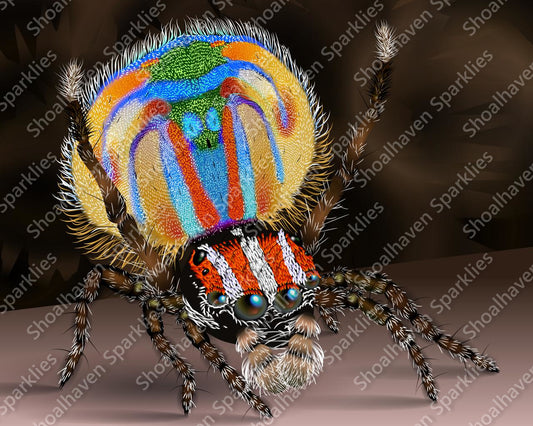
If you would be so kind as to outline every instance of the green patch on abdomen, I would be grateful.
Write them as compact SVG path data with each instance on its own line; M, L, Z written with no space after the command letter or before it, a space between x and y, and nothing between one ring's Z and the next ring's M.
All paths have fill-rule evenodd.
M198 78L208 73L214 68L227 62L227 60L221 53L223 46L211 46L209 42L196 41L187 46L174 48L162 55L157 63L150 67L151 77L151 81L194 79Z
M171 110L169 114L169 118L178 124L188 139L193 141L196 147L200 150L214 148L218 146L219 133L221 128L222 114L222 110L228 100L221 96L218 89L204 93L198 97L171 104ZM196 117L201 123L201 129L198 133L196 127L193 131L189 130L191 117Z

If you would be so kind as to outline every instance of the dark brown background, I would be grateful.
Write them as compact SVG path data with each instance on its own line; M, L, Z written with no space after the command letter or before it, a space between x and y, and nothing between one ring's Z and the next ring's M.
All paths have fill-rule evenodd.
M533 235L530 221L533 209L531 184L523 190L471 241L461 230L467 218L479 217L491 202L492 194L505 189L531 162L533 88L529 82L473 140L460 129L466 120L481 113L490 103L493 92L505 89L533 59L530 2L510 0L472 38L461 28L468 17L478 15L488 2L475 0L458 2L438 12L428 1L412 0L383 1L385 9L378 15L402 31L427 7L435 17L403 48L395 62L391 100L380 124L372 133L363 167L378 158L384 144L397 138L429 106L430 98L443 92L467 63L489 49L495 58L452 102L452 108L434 114L435 118L366 188L351 190L345 202L349 216L339 221L324 248L336 242L356 216L378 202L385 206L385 213L351 243L336 263L351 266L368 266L377 260L387 242L396 241L424 211L430 211L435 219L413 242L385 270L423 301L427 313L429 301L446 293L466 265L478 259L482 252L492 252L496 262L453 303L453 310L439 316L452 332L485 313L495 292L503 291L531 266L531 248ZM474 343L481 349L490 343L490 350L503 368L497 377L482 376L454 405L451 413L437 417L419 390L415 395L415 377L404 354L364 393L351 383L354 375L369 368L390 340L382 328L374 327L352 345L341 361L327 368L315 386L311 386L277 424L300 424L414 424L427 414L433 416L436 424L467 424L480 418L496 395L506 392L532 364L529 323L531 292L529 287L500 316L482 331ZM147 1L72 1L35 39L26 28L27 22L43 13L53 2L15 0L16 5L0 12L0 96L12 89L32 60L43 57L51 48L59 57L16 101L16 107L0 114L0 199L11 190L32 162L41 160L50 150L57 156L65 130L64 117L57 117L37 139L25 130L31 119L41 117L56 101L57 72L71 57L82 57L87 67L107 59L102 50L128 33L132 19L155 3ZM318 1L292 0L266 26L289 47L298 64L306 69L319 59L325 66L313 80L326 110L331 113L332 136L344 135L355 114L363 109L362 90L351 76L362 66L369 66L374 52L373 25L369 25L344 48L342 57L329 62L320 50L338 39L358 11L366 9L373 1ZM226 387L215 373L201 374L198 407L187 423L178 415L174 374L167 375L145 393L134 383L138 374L151 368L157 359L145 335L120 367L108 374L70 412L61 424L174 423L200 424L210 413L220 425L258 422L242 403L236 403L235 410L222 416L212 408L212 402L227 395ZM0 301L17 285L30 266L52 253L59 260L16 304L20 308L52 304L88 271L89 263L74 246L64 223L57 219L35 240L26 228L52 208L57 187L57 166L53 165L16 203L16 208L0 216L0 241L1 259ZM2 337L0 394L3 398L17 386L30 365L53 353L59 360L70 339L71 315L64 315L35 343L26 327L50 312L50 306L9 313L0 317L0 333ZM240 19L260 16L271 1L236 0L219 12L208 1L184 0L168 3L165 10L144 33L153 32L173 18L181 22L187 16L200 16L207 12ZM116 299L96 302L94 344L102 352L119 343L139 314L138 307ZM20 402L7 424L30 424L43 418L57 399L55 367ZM480 157L487 150L495 159L453 203L451 210L437 216L429 207L429 200L447 190L465 164ZM457 376L464 374L462 367L433 348L428 351L434 362L444 396L456 384ZM522 394L497 424L527 425L528 396ZM89 364L83 364L67 393L98 363L105 362L97 351L88 347ZM323 335L321 343L329 352L358 317L351 314L344 319L341 336ZM200 370L206 366L191 349L185 355ZM241 364L231 347L222 344L231 361ZM174 340L183 338L173 325L167 327ZM466 257L449 257L476 252Z
M435 117L365 188L350 191L344 204L348 211L347 217L335 223L338 230L330 233L330 243L338 240L357 212L366 212L377 200L386 211L344 250L339 264L360 266L373 264L383 252L383 245L398 239L424 211L430 211L435 219L393 262L530 246L533 237L531 224L531 184L518 195L471 241L461 230L467 218L476 218L490 205L492 194L505 189L531 162L533 87L528 83L474 139L461 130L468 118L478 115L488 106L495 91L505 89L533 59L532 39L533 32L525 2L509 1L471 38L462 28L467 16L477 16L487 2L481 1L458 2L438 12L438 2L400 0L383 2L386 8L378 15L403 32L426 8L434 16L401 51L395 63L391 100L380 124L371 134L364 167L379 157L386 142L395 140L426 109ZM65 133L65 117L59 116L36 138L25 129L33 118L40 118L56 101L57 71L72 57L82 58L87 66L110 59L102 51L126 35L138 15L147 12L153 1L82 1L74 0L35 38L26 27L33 17L39 17L53 2L17 1L0 14L0 60L2 97L17 82L32 60L42 58L51 48L59 57L16 101L16 106L1 114L0 141L1 197L8 193L33 161L38 161L50 151L59 156L60 143ZM345 47L341 57L329 62L321 51L339 38L358 11L367 9L374 1L299 1L287 2L267 25L291 51L298 64L306 69L319 60L324 68L312 79L326 110L331 113L332 136L343 136L356 113L363 111L362 88L352 78L356 70L371 63L375 51L372 22ZM26 230L33 220L40 220L54 205L53 195L57 190L57 166L53 165L16 201L16 208L0 216L1 227L2 293L17 283L29 264L38 262L51 252L58 258L56 264L19 303L19 307L49 303L58 292L79 279L88 266L75 248L63 222L56 220L36 239ZM140 38L174 18L181 22L188 16L217 15L238 19L258 18L272 2L256 0L236 0L219 10L214 2L192 0L168 3L164 11L146 30L134 32ZM430 200L446 191L464 165L478 158L487 150L495 159L453 202L452 209L438 215L429 206ZM487 49L495 57L467 87L452 100L452 108L437 113L429 104L431 98L442 93L457 77L466 62L480 56Z

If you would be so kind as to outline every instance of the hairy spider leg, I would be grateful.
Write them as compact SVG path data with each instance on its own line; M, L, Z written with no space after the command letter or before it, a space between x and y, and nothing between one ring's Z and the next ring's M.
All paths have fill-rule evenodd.
M209 338L206 333L201 331L190 319L185 317L177 320L182 323L185 334L190 339L192 343L209 362L214 367L219 371L224 379L228 384L231 390L235 392L252 407L265 417L272 417L272 414L268 406L256 395L251 391L244 378L238 374L234 367L230 366L225 360L223 355L214 345L210 343Z
M436 401L438 393L430 365L426 362L421 349L416 342L412 333L403 325L401 321L388 307L363 296L362 291L354 288L337 287L332 289L329 288L321 289L316 293L316 301L318 305L330 308L341 308L355 310L359 309L370 319L379 325L386 326L395 341L399 344L402 349L407 350L413 361L426 392L429 398Z
M189 363L182 358L164 335L164 326L161 314L161 306L158 300L154 299L147 301L143 306L143 318L149 335L154 345L159 352L172 363L173 367L178 371L183 378L182 395L181 401L184 412L188 414L194 405L193 398L196 387L194 375L194 371Z
M108 218L112 223L116 224L117 228L125 242L142 260L148 269L148 276L161 288L169 288L174 275L171 266L167 265L148 241L143 237L133 216L127 212L126 205L124 198L96 157L92 146L89 140L90 134L87 115L74 95L66 96L67 104L65 109L68 117L70 134L78 144L77 149L78 154L85 165L89 169L100 189L103 199ZM76 87L82 75L81 67L72 63L65 74L64 81L64 87Z
M59 383L62 388L71 377L83 353L86 343L89 339L90 321L89 322L90 310L89 305L96 299L100 286L102 283L112 290L127 297L130 301L143 298L147 300L154 291L148 292L148 288L140 281L131 275L115 267L98 265L89 272L84 279L84 286L83 290L76 298L74 330L73 343L66 358L64 367L60 372L61 377Z
M374 68L369 93L369 105L363 117L361 126L353 130L353 137L347 147L346 151L341 159L341 166L332 174L326 189L322 193L317 203L306 219L301 229L301 235L306 247L312 249L316 248L320 240L320 234L327 218L331 211L339 202L344 191L351 183L357 170L357 164L360 159L367 139L370 132L379 119L384 110L384 106L389 92L390 79L392 71L392 58L398 53L392 28L383 23L378 26L376 31L377 47L377 59L380 65Z
M101 273L96 267L87 274L84 280L84 286L83 290L78 296L76 301L75 312L74 335L72 346L66 358L65 365L59 373L61 377L59 383L61 389L72 375L83 353L86 343L89 338L90 323L89 319L90 313L89 304L96 298L100 285L101 277Z
M489 357L481 354L475 349L445 333L433 324L432 320L427 316L418 312L416 304L408 297L406 292L399 286L383 274L379 274L372 272L364 272L348 270L338 274L337 279L343 279L349 284L366 291L376 294L384 294L394 309L400 316L409 320L414 327L415 331L429 341L433 341L453 358L456 356L463 360L469 360L477 366L483 369L493 372L498 372L499 369L495 362Z

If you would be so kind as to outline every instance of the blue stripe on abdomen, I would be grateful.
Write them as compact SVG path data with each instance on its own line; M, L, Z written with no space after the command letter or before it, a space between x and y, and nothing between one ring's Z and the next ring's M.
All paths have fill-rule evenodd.
M235 104L244 104L248 105L254 109L258 113L262 120L266 130L268 137L272 154L273 156L276 168L276 175L277 179L280 183L284 183L284 172L283 163L270 124L266 118L263 111L256 103L252 101L239 96L235 94Z
M224 150L221 137L219 137L218 147L205 150L200 150L194 147L191 149L197 172L201 182L209 197L215 206L221 218L221 221L229 220L228 211L228 184L227 169Z
M166 126L162 125L159 130L160 132L160 153L164 176L167 184L171 202L179 218L185 232L190 236L195 236L201 234L204 230L196 217L191 195L185 182L183 174L179 166L173 147L166 130Z
M129 71L138 69L143 62L152 59L159 58L169 51L177 47L185 47L196 41L201 41L211 43L217 41L223 41L227 43L238 42L244 42L251 43L269 51L265 46L257 40L251 37L242 35L181 35L176 38L168 42L156 50L150 52L141 58L140 58L122 70L123 71Z

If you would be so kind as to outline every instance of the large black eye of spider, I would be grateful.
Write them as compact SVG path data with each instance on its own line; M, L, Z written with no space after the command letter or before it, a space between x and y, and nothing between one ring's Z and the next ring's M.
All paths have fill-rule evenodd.
M236 302L234 308L235 315L242 320L254 320L260 318L265 312L267 308L267 302L264 296L259 294L251 294L240 297Z
M216 291L211 291L207 296L208 303L213 306L218 307L224 305L227 301L227 299L226 295L220 292Z
M201 264L205 258L206 258L207 254L205 251L197 249L194 254L192 260L193 264L197 266Z
M319 284L320 280L319 276L316 274L311 274L307 276L306 283L305 282L306 287L310 288L314 288L315 287Z
M300 290L296 288L288 288L277 293L274 300L274 305L281 313L286 313L298 307L302 300L302 295Z

